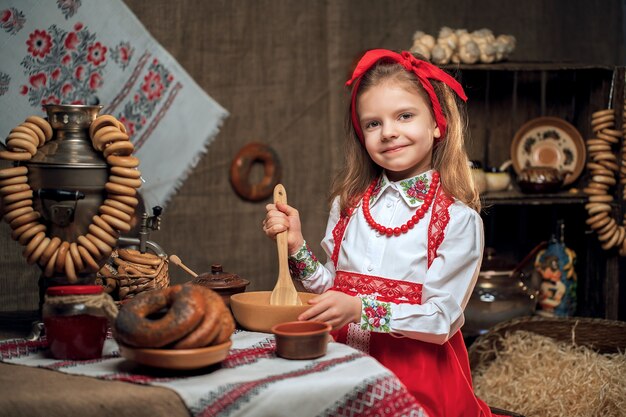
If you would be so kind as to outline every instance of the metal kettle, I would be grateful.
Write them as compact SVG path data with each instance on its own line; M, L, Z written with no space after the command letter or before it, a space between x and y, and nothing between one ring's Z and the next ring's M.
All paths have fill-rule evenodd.
M537 289L531 288L525 284L523 271L531 262L537 253L546 246L547 242L541 242L526 255L523 260L517 263L497 255L494 248L486 248L477 281L465 310L465 324L463 328L463 334L467 337L477 336L484 333L493 326L499 323L517 317L533 315L537 305Z

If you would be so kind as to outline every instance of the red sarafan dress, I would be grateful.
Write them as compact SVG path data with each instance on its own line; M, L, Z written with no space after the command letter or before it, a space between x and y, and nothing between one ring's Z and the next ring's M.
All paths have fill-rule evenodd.
M461 331L457 331L442 343L433 343L403 336L393 330L388 332L371 331L356 323L352 323L333 333L335 340L347 344L370 354L399 377L430 417L467 417L492 416L490 409L484 402L476 397L473 391L468 357ZM327 232L327 242L335 242L324 247L330 258L326 266L311 265L308 275L300 273L304 286L315 292L331 290L374 300L374 308L380 309L381 303L393 303L398 310L410 305L422 305L422 285L418 276L399 280L366 274L370 267L360 265L377 255L368 249L377 243L364 243L365 253L341 251L341 246L351 232L359 235L351 242L356 245L371 236L360 213L355 212L332 219L332 211ZM426 216L419 232L409 236L412 231L395 241L385 241L399 249L406 246L400 239L419 239L420 233L428 236L428 244L419 247L427 249L427 265L421 271L428 271L438 255L438 250L444 240L450 217L449 208L455 201L439 187L430 212L430 219ZM475 230L480 230L478 242L482 246L482 223L478 217ZM471 292L474 282L467 278L468 283L465 296ZM340 269L337 265L352 265L357 271ZM428 172L420 178L427 183L430 176ZM473 267L480 264L480 255L473 262ZM474 249L473 255L483 252L481 247ZM391 183L385 177L380 182L387 185ZM393 192L396 196L401 194L397 186ZM384 201L387 207L392 207L390 199ZM353 257L341 262L341 256ZM452 237L454 244L463 240ZM383 217L385 212L379 211L378 216ZM389 248L384 248L383 252L390 253ZM317 261L309 250L309 256ZM460 203L456 203L456 214ZM355 219L353 226L347 227ZM452 281L456 273L451 273ZM459 316L463 312L459 306ZM452 257L448 251L445 256ZM447 251L452 243L448 242ZM466 211L472 210L465 206Z

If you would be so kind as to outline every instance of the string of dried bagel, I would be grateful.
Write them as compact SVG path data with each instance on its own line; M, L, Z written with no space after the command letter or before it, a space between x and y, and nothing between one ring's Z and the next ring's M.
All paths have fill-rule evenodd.
M612 189L619 184L624 188L622 195L626 199L626 139L626 124L622 123L623 127L622 131L615 128L616 116L616 109L605 109L592 113L591 126L594 137L586 141L589 158L587 165L591 175L589 183L584 190L589 196L589 201L585 206L589 216L586 222L596 233L603 250L609 250L616 247L620 256L626 256L626 212L620 225L619 213L616 221L613 215L613 206L614 200ZM620 145L621 139L621 148L617 156L612 149ZM623 120L626 120L626 103L623 109Z
M64 241L57 237L47 237L47 225L40 222L41 214L33 209L33 191L28 183L28 167L18 164L31 159L36 154L38 149L53 137L53 129L46 119L36 116L29 116L23 123L12 129L6 140L7 151L0 151L0 159L13 161L17 166L0 170L0 193L2 197L4 218L12 230L11 237L25 247L22 253L28 264L38 263L43 269L44 276L50 277L56 272L65 274L69 283L77 282L78 274L85 272L96 272L99 268L98 261L108 258L116 244L120 232L128 232L131 228L131 220L139 201L136 197L137 189L142 185L141 174L138 169L139 159L131 155L135 147L130 141L124 125L111 115L103 115L96 118L89 127L89 134L94 148L103 153L110 168L109 181L105 184L106 198L93 217L87 233L78 237L75 242Z

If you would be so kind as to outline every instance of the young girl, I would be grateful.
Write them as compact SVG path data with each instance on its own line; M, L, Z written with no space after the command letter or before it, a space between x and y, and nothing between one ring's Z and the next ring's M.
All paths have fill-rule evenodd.
M464 322L463 313L477 278L483 250L483 228L478 194L473 184L463 143L466 124L457 101L466 99L462 87L442 70L408 53L378 49L367 52L359 62L347 85L352 87L346 162L335 182L326 234L321 244L328 256L328 262L323 266L311 252L302 235L298 210L288 205L268 204L263 229L270 238L287 229L292 276L301 281L307 290L321 294L310 301L311 306L298 320L324 320L333 326L335 339L369 353L399 377L430 416L491 416L488 406L474 396L467 354L460 329Z

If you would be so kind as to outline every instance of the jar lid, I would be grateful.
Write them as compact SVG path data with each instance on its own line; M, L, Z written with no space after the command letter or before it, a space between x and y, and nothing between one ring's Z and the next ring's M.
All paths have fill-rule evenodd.
M211 272L203 273L193 280L193 284L199 284L212 289L224 289L244 287L250 283L248 280L244 279L233 273L224 272L221 264L213 264L211 267Z
M47 295L52 296L81 295L98 294L103 293L103 287L98 285L67 285L65 286L59 286L49 287L46 292Z

